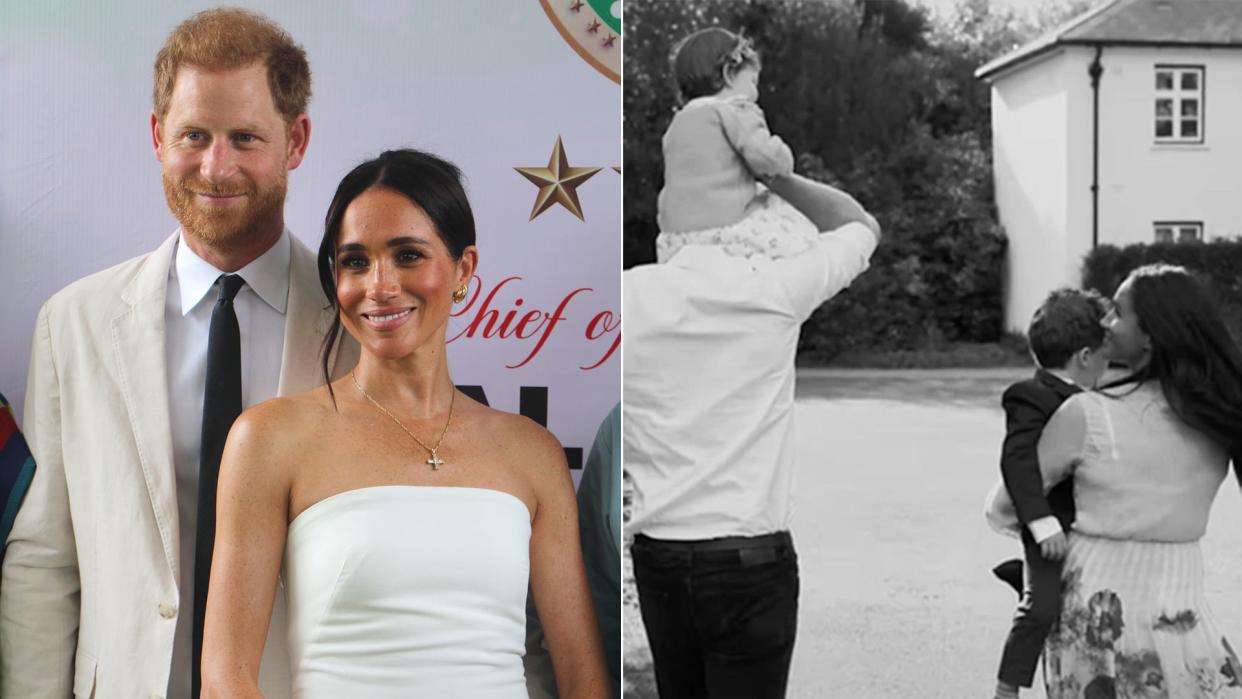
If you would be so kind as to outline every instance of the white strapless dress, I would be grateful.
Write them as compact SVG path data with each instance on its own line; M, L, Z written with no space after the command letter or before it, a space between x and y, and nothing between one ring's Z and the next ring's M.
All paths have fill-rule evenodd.
M461 487L382 486L346 491L309 506L289 525L284 562L289 621L289 645L294 699L390 698L527 699L524 675L525 608L529 576L530 514L522 500L497 490Z

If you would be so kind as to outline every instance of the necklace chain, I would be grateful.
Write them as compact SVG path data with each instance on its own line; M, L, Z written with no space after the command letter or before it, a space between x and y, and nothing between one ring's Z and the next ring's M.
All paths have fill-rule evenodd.
M430 464L435 471L446 462L438 458L437 452L450 426L453 414L456 390L451 393L448 415L445 425L436 441L432 446L428 446L421 440L396 417L388 410L365 391L357 380L355 373L352 369L350 375L355 386L365 399L380 410L408 435L420 446L429 452L430 457L425 463Z

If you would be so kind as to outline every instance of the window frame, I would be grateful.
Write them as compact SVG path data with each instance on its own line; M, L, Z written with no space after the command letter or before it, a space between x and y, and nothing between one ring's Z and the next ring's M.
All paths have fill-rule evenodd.
M1152 225L1154 244L1184 244L1188 242L1202 243L1206 240L1203 221L1178 220L1180 221L1155 221ZM1188 228L1196 229L1197 235L1192 242L1181 239L1181 233ZM1166 241L1160 241L1159 232L1162 228L1170 229L1171 240Z
M1206 92L1206 66L1202 64L1155 64L1152 75L1154 82L1158 81L1160 73L1168 72L1172 74L1173 87L1168 90L1163 90L1153 84L1152 119L1154 142L1159 145L1205 144ZM1182 108L1183 100L1197 99L1198 111L1194 119L1197 124L1197 137L1180 136L1183 124ZM1182 76L1188 74L1196 74L1198 87L1194 92L1180 88ZM1166 99L1171 101L1171 112L1167 118L1159 116L1156 112L1159 102ZM1173 136L1159 136L1156 130L1165 119L1169 122L1173 130Z

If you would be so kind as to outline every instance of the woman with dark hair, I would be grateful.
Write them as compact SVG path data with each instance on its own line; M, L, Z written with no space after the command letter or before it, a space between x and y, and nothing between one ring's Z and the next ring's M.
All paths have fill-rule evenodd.
M1216 626L1205 601L1200 540L1205 530L1212 503L1233 458L1236 471L1242 451L1242 355L1203 284L1181 267L1154 265L1136 269L1116 290L1114 308L1105 319L1105 351L1112 360L1127 365L1129 374L1096 392L1084 392L1068 399L1047 424L1039 442L1039 460L1046 488L1073 477L1077 513L1064 566L1062 607L1059 620L1047 640L1045 657L1049 699L1157 696L1179 699L1242 696L1242 664Z
M472 213L455 166L427 153L401 149L362 164L344 177L329 208L318 262L322 285L338 314L323 347L331 347L342 327L361 344L361 360L349 375L316 391L266 402L241 414L230 434L221 465L217 531L203 653L203 697L258 696L258 667L280 575L287 589L293 693L294 697L458 697L507 699L528 696L522 668L528 583L543 625L562 697L607 697L608 679L579 547L574 491L561 446L550 433L524 417L492 410L456 390L448 369L444 338L452 304L463 299L478 261Z

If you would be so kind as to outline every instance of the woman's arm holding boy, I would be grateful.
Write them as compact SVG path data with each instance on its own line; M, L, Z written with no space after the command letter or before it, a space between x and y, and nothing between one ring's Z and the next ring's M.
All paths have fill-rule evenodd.
M1073 475L1085 452L1087 441L1087 418L1083 400L1086 394L1079 394L1065 401L1051 417L1040 435L1037 450L1038 465L1042 476L1044 492ZM1063 557L1067 546L1064 534L1058 531L1055 535L1039 542L1045 557L1056 559Z
M1022 524L1029 532L1036 542L1041 544L1062 531L1045 496L1044 481L1038 459L1037 450L1040 436L1059 402L1058 398L1041 395L1041 390L1048 391L1032 379L1013 384L1002 395L1002 404L1006 417L1006 432L1002 447L1000 465L1002 478Z

